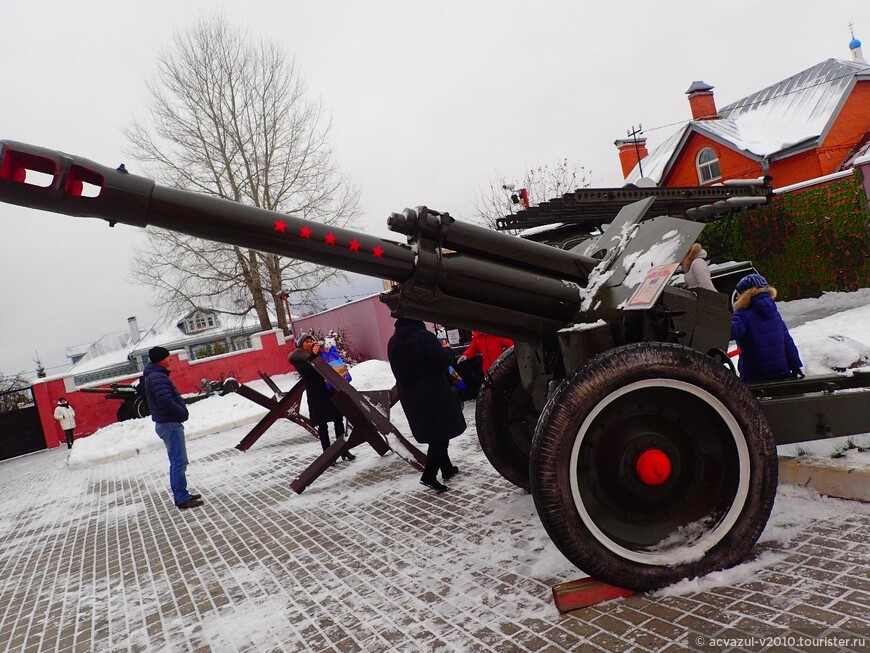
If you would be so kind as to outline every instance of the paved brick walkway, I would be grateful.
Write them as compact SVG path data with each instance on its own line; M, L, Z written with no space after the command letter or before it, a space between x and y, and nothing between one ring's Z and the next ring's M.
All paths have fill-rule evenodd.
M379 460L373 452L360 450L359 460L339 465L298 497L288 484L319 449L317 442L290 425L278 425L245 455L233 449L245 428L189 442L191 484L207 497L206 507L181 513L172 506L167 487L165 452L160 451L83 470L67 470L64 450L54 450L0 463L0 651L294 651L497 652L729 650L870 650L870 550L870 510L858 510L800 528L788 545L768 542L759 546L760 563L754 581L675 596L637 596L559 616L552 604L550 586L580 576L557 555L538 522L530 497L507 484L490 469L472 438L459 438L455 460L464 470L445 495L430 494L417 484L417 474L394 456ZM864 644L847 647L735 647L697 641L698 632L708 636L865 636Z

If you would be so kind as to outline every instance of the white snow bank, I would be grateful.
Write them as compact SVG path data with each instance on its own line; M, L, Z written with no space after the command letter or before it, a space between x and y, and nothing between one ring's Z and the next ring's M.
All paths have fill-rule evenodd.
M88 437L76 440L67 462L69 468L78 469L134 456L163 447L163 443L156 434L153 421L149 417L116 423L100 429ZM190 418L185 424L185 437L189 440L246 424L253 424L268 413L264 408L234 393L223 396L216 395L189 405ZM360 390L387 390L393 387L395 381L388 362L379 360L370 360L351 367L352 385ZM287 391L298 381L298 374L290 373L271 378L278 387ZM267 396L272 396L272 392L262 380L256 380L245 385ZM307 417L307 399L303 393L299 413Z

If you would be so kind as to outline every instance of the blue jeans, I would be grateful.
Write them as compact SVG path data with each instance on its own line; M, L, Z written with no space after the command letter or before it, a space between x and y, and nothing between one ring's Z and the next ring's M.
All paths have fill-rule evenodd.
M187 489L187 483L185 473L188 462L184 433L184 426L180 423L155 423L156 433L163 441L166 447L170 464L170 483L175 503L178 504L189 499L190 495Z

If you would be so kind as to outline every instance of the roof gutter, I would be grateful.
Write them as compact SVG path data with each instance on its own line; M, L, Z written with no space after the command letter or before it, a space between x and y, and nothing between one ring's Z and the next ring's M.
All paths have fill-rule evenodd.
M831 174L800 182L773 190L774 195L782 194L814 186L854 175L854 167L850 169L833 173Z

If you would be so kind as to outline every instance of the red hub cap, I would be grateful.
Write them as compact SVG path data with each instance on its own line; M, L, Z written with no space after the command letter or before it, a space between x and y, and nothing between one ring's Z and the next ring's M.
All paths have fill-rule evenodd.
M671 473L671 462L667 455L663 451L656 449L648 449L639 456L636 463L636 471L641 481L646 484L652 486L657 486L667 481Z

